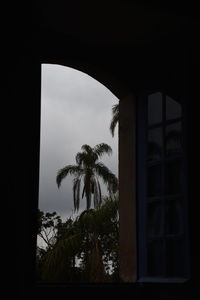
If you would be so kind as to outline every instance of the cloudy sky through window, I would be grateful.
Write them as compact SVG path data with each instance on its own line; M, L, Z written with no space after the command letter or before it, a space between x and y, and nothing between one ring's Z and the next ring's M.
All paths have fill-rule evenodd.
M57 188L56 181L57 171L65 166L69 164L75 164L75 154L80 151L83 144L88 144L92 147L103 142L109 144L113 150L112 156L106 156L102 157L102 161L118 177L118 128L116 128L114 138L110 135L109 127L112 116L111 110L113 105L118 103L118 99L104 86L98 81L84 73L74 69L58 65L42 64L42 71L41 96L41 130L40 153L40 175L39 198L39 208L44 211L55 211L64 219L68 216L72 216L73 210L72 177L66 177L62 183L60 189ZM86 208L86 199L81 199L81 204L80 211ZM104 196L106 193L106 189L102 185L102 189Z

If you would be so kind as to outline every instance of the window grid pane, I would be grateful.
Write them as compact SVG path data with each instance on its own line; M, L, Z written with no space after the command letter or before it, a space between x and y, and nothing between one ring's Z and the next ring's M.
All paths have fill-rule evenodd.
M163 245L163 240L152 240L148 242L148 248L147 267L147 275L150 276L163 276L163 268L164 262L163 251L164 243Z
M166 96L166 120L177 119L175 118L181 117L182 113L182 109L180 103L179 103L170 97L168 96Z
M181 122L177 122L166 125L165 130L165 142L166 140L165 154L167 157L177 155L181 153L182 151L182 126Z
M158 160L162 158L163 146L163 140L162 127L156 127L158 128L150 129L148 131L148 147L147 151L148 161L153 161Z
M148 124L150 125L162 122L163 117L162 114L163 105L162 100L162 94L159 92L151 94L148 97Z
M175 261L181 247L180 237L183 237L183 210L182 206L183 194L182 176L183 172L182 167L182 156L183 152L182 133L182 112L181 105L168 96L160 95L158 93L155 98L155 94L148 96L148 123L146 128L147 146L147 155L146 168L147 172L146 215L147 219L146 226L146 231L148 243L147 246L147 276L162 276L166 277L183 276L183 260L181 256ZM155 106L157 104L157 116ZM169 260L170 256L171 262Z

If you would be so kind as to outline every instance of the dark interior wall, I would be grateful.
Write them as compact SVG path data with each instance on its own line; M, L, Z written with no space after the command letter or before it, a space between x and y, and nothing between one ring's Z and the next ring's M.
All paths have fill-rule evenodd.
M68 4L68 26L75 24L75 28L67 27L61 32L54 25L57 19L49 18L47 23L43 23L43 18L48 10L52 17L52 8L41 6L41 3L36 4L24 11L24 7L17 7L8 13L11 26L5 35L4 52L2 59L5 68L1 69L4 81L2 87L4 94L2 104L2 149L3 181L2 214L5 218L3 230L3 252L6 263L3 269L4 280L8 287L7 292L15 291L21 294L21 299L31 299L33 294L30 285L34 276L34 261L35 225L38 191L40 116L40 64L44 62L60 63L78 68L92 75L108 87L120 98L127 94L127 90L136 91L143 88L162 89L179 98L184 98L188 105L189 118L188 141L190 189L189 215L190 219L192 270L192 279L189 291L195 288L199 272L199 247L197 242L199 234L199 213L196 207L198 203L198 176L196 176L198 157L198 147L196 135L198 126L198 111L195 104L198 97L198 81L191 68L200 64L190 56L190 44L183 37L183 33L177 36L170 33L163 38L148 39L134 42L134 35L131 40L121 42L116 33L113 42L108 35L106 41L102 40L103 34L95 35L99 38L92 39L95 30L93 26L88 24L90 35L77 35L78 29L78 23L72 23L78 2L72 4ZM133 294L143 295L145 291L158 299L163 299L163 292L166 296L166 287L145 287L138 288L124 286L132 290ZM178 287L169 289L169 294L174 295L176 299L183 299L186 290ZM45 288L43 296L55 296L51 290ZM82 16L82 23L88 17L89 13L85 10ZM126 13L119 21L126 22ZM55 12L60 12L57 5ZM48 26L49 19L52 26ZM188 79L192 73L192 79ZM183 15L187 13L185 9ZM38 292L37 296L42 292Z
M5 235L5 239L2 240L3 250L5 261L3 272L5 281L9 288L8 292L18 291L24 286L28 286L28 282L33 279L34 254L33 250L35 247L36 214L38 195L39 169L39 151L40 121L40 65L29 55L24 55L11 62L7 65L8 69L8 77L7 86L4 86L5 90L2 113L3 125L2 130L5 134L5 138L3 144L4 155L2 156L5 184L3 187L4 195L2 199L3 204L2 209L2 215L5 219L3 226Z
M199 196L199 157L200 149L198 139L199 141L199 111L198 107L199 91L199 67L200 65L197 60L190 63L189 72L189 88L187 108L188 112L188 144L188 163L189 197L189 208L188 206L189 214L189 222L190 244L191 266L191 286L193 286L197 289L199 282L199 278L198 274L200 269L200 244L197 237L199 230L199 210L197 207L199 206L198 202Z

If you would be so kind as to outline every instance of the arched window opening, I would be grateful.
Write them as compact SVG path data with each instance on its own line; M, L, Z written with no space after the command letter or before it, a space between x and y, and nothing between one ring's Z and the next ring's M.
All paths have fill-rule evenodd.
M63 283L76 282L114 282L118 276L118 229L119 225L118 194L118 100L106 87L90 76L77 70L59 65L43 64L42 69L41 98L41 124L40 157L39 211L38 216L37 262L36 269L38 282L59 282Z

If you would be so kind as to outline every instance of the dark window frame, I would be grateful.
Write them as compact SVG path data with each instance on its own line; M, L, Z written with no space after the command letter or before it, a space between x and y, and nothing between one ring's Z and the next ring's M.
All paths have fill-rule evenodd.
M173 96L166 94L158 90L144 90L137 94L137 221L138 231L137 236L138 244L137 248L138 258L138 282L176 283L188 281L190 277L189 248L188 213L188 189L187 166L187 154L186 150L187 140L186 134L187 122L187 117L185 104L182 102L182 113L181 117L176 118L169 120L165 119L166 115L166 96L169 96L175 100ZM166 273L166 263L164 260L163 271L163 276L148 276L147 269L147 249L146 245L147 241L147 234L146 230L147 226L147 211L145 203L145 199L147 199L146 192L147 185L146 184L146 169L148 165L153 165L161 163L165 166L166 163L171 161L175 161L179 158L181 158L183 162L183 170L184 174L183 178L184 190L181 194L167 195L162 194L158 197L150 197L147 203L155 201L160 201L161 205L162 213L164 213L164 208L166 204L179 198L182 196L183 208L182 218L184 218L182 224L184 228L183 230L185 235L184 242L184 256L187 260L184 271L184 277L174 278L176 277L165 277ZM147 162L147 131L152 128L162 128L163 136L165 136L166 126L170 124L177 124L177 122L182 122L183 137L182 146L182 153L171 157L165 157L165 153L163 152L160 160L153 162ZM148 95L152 94L158 92L162 93L162 101L163 105L162 110L162 122L150 125L148 123L148 102L147 104ZM164 191L164 177L165 168L164 166L162 169L162 191ZM164 233L160 236L166 244L167 234L163 232ZM166 151L165 138L163 140L163 146L164 152ZM168 234L168 237L172 239L173 235ZM174 235L175 239L179 235ZM164 251L166 251L166 245L164 247ZM154 238L159 238L158 236Z

